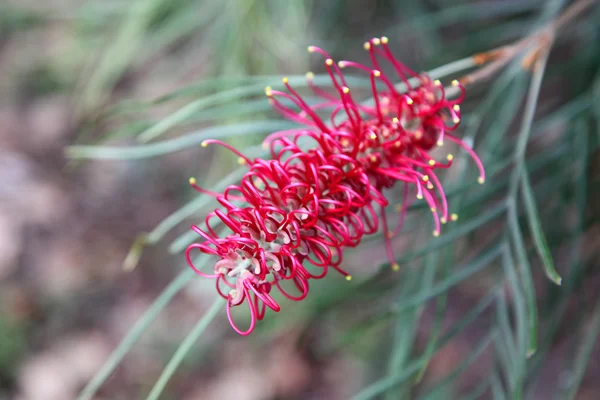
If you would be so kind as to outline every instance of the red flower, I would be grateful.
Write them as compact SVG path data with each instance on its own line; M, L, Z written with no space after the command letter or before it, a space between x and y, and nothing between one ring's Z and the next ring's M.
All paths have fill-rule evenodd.
M460 95L456 100L448 100L442 85L424 75L417 75L394 58L387 47L387 38L372 40L364 45L371 55L373 69L350 61L334 62L325 51L312 45L308 50L325 56L325 67L331 77L337 97L312 84L312 73L307 76L314 93L325 101L310 107L284 77L287 93L266 88L266 94L277 111L308 128L276 132L264 141L271 151L271 160L249 159L227 144L214 140L204 142L223 145L235 153L248 168L239 185L232 185L221 194L209 192L190 182L198 191L215 196L222 207L206 216L206 229L191 227L207 241L189 246L186 253L189 264L200 275L216 279L217 291L228 300L227 312L232 325L239 334L247 335L252 331L257 319L262 319L267 306L277 312L281 308L270 294L274 286L291 300L300 300L307 296L310 279L324 278L330 267L351 278L341 267L343 248L357 246L364 235L376 232L382 219L388 256L393 269L397 269L390 240L401 228L409 201L407 196L412 185L416 188L417 198L426 200L431 208L435 224L434 235L439 235L440 225L456 215L449 216L446 196L434 170L451 167L453 156L448 154L446 163L437 162L428 153L436 143L443 145L444 137L456 142L471 154L480 168L480 183L485 179L480 161L471 149L451 134L461 120L459 104L464 96L464 89L459 83ZM371 79L374 107L354 101L341 69L351 67L367 72ZM396 231L389 232L385 208L389 204L381 192L399 181L404 183L404 199ZM189 254L195 249L220 257L214 268L214 274L205 274L194 267ZM248 300L251 322L247 331L241 331L232 321L230 309ZM401 93L379 68L378 57L391 63L407 90ZM210 225L216 217L233 232L222 239ZM291 280L298 291L294 294L288 293L281 285L286 280ZM318 115L323 108L332 108L328 124ZM308 141L313 144L307 151L299 143ZM380 206L379 217L373 207L373 202ZM418 85L412 85L408 77L417 79ZM295 106L289 108L281 99ZM223 285L230 289L224 294Z

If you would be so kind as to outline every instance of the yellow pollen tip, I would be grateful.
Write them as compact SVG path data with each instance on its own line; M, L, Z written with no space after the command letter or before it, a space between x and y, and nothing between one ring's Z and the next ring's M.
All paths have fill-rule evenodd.
M208 145L209 144L205 141L204 140L201 144L202 147L207 147Z
M338 65L340 68L344 68L346 65L347 64L343 61L339 61L338 64Z
M269 148L269 144L265 142L263 142L261 146L263 149L267 150Z
M418 198L419 200L423 199L423 195L421 194L417 194L416 198L417 196L417 200Z
M423 175L422 180L426 182L429 180L429 176L427 175Z
M343 139L342 141L341 139L341 145L343 146L347 146L349 145L349 141L347 139Z
M457 104L456 103L453 107L453 110L457 112L460 111L460 106Z
M483 184L485 181L485 180L483 177L479 177L477 181L478 181L479 184Z
M392 270L395 271L399 271L400 267L399 264L395 263L393 263L391 267Z
M434 83L434 85L438 86L441 85L441 81L439 80L435 80Z
M440 221L442 224L446 224L447 223L447 219L444 217L442 217L441 216Z
M458 215L456 213L452 213L451 215L451 219L452 221L456 221L458 219Z
M459 85L459 81L458 80L454 80L451 82L453 86L457 86Z
M374 70L373 73L373 74L375 77L379 77L381 74L382 73L378 70Z
M377 157L373 155L371 156L370 157L371 162L375 162L377 161Z
M306 78L310 80L312 80L314 77L314 73L309 71L309 72L306 73Z
M265 94L270 97L271 95L272 97L272 88L269 86L268 85L265 89Z
M410 105L411 105L415 102L410 98L407 99L407 104Z
M189 180L189 184L191 185L195 185L197 182L196 178L192 177L190 177Z
M365 42L363 46L363 47L365 50L369 50L370 48L371 47L369 42Z
M454 157L453 156L452 154L448 154L447 157L446 157L448 161L452 161Z
M435 230L433 232L433 236L435 237L439 237L440 233L439 231Z
M245 158L239 157L237 162L238 162L239 165L244 165L246 164L246 160L244 159Z
M454 117L453 120L454 123L456 124L460 122L460 118L456 117Z
M327 58L325 62L327 66L332 66L333 64L333 60L329 58L328 60Z
M371 134L370 135L370 139L375 140L377 137L377 135L373 133Z
M436 211L437 211L435 207L431 207L430 209L432 213L436 213Z
M347 275L345 279L348 281L351 281L352 280L352 276L351 275Z
M442 147L444 143L442 142L444 141L437 141L437 145L438 147Z
M387 37L383 36L382 38L381 36L381 41L383 44L387 44L389 40Z
M399 147L401 147L401 142L399 141L395 143L394 146L398 148Z
M396 117L395 116L392 120L393 123L395 124L399 123L399 119Z
M344 94L348 94L350 91L351 90L347 87L343 87L342 90Z
M430 190L434 188L434 186L430 183L432 182L428 182L427 186L428 190L429 188Z
M376 46L380 45L381 41L379 38L374 38L372 41L372 43Z
M282 78L282 82L285 84L286 84L290 81L289 80L287 77L283 77L285 78Z
M429 160L428 164L431 166L434 166L435 164L435 160Z
M312 53L313 52L315 51L315 47L313 46L308 46L308 52Z

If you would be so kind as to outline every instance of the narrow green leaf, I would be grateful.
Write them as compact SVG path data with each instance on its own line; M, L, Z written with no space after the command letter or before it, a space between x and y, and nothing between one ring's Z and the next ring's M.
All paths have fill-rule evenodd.
M371 399L397 385L402 383L419 371L427 360L422 357L406 366L404 370L393 376L388 376L369 385L362 390L351 399L355 400L364 400ZM484 312L491 303L495 297L495 293L492 295L488 295L483 299L452 326L448 332L439 340L436 351L442 348L461 333L479 316Z
M575 399L584 376L591 357L594 352L594 348L597 344L600 333L600 299L596 304L591 317L588 331L583 339L574 361L574 366L570 380L570 384L565 399L571 400Z
M561 285L562 279L555 269L551 254L542 228L534 196L527 172L525 170L521 176L521 188L523 200L527 213L527 218L537 251L542 261L545 273L548 278L558 285Z
M447 291L451 288L472 276L486 267L500 255L502 250L502 246L495 246L494 248L486 250L480 257L466 265L461 267L457 267L457 272L453 273L447 278L439 282L428 290L424 290L417 295L407 298L400 298L393 306L393 311L398 312L410 307L418 306L435 297Z
M452 243L457 239L467 234L500 216L505 209L505 204L500 204L484 214L470 220L457 228L453 231L442 235L438 238L431 241L429 245L421 249L411 252L399 259L398 262L400 265L417 257L427 254L432 251Z
M91 400L102 385L110 376L125 356L154 320L170 301L195 275L191 269L186 269L173 279L171 283L161 292L150 306L139 319L119 344L99 370L81 392L76 400Z
M418 308L408 309L399 313L395 318L395 334L388 366L388 374L393 375L398 371L402 370L404 366L409 360L413 350L420 318L423 308L422 306ZM413 293L421 287L425 290L429 289L433 284L438 258L438 253L436 252L429 255L424 262L424 268L420 269L407 269L408 276L403 276L404 287L403 293L409 291ZM393 400L400 398L404 398L408 387L401 386L386 394L386 399ZM420 282L417 275L422 275Z
M166 366L158 379L155 383L150 393L145 400L157 400L162 393L168 382L175 372L185 357L192 348L198 339L208 326L221 310L225 304L225 300L219 296L211 307L207 311L205 315L201 318L184 339L179 346L171 359Z
M140 0L132 2L117 31L115 36L109 41L100 61L96 60L97 66L87 80L79 102L79 109L77 114L90 112L105 99L107 92L118 79L134 58L142 42L143 35L154 14L167 0Z
M216 105L231 101L235 101L247 96L256 95L264 92L266 86L262 83L226 90L217 93L194 101L184 106L161 120L140 134L138 137L139 142L145 143L159 136L185 121L189 120L200 111ZM307 85L305 76L296 76L294 77L288 77L290 85L299 87ZM271 86L274 88L280 88L284 84L276 82ZM263 101L268 104L266 99ZM313 79L316 85L316 79Z
M528 333L526 327L528 326L526 310L522 293L510 249L508 244L504 243L502 250L502 264L512 295L514 302L516 325L516 346L517 350L515 362L513 366L513 373L516 378L512 390L512 394L515 399L522 399L524 380L524 374L526 370L527 348L528 341L527 339Z
M462 400L476 400L481 399L481 396L485 393L486 393L489 388L491 384L491 383L490 379L486 379L481 382L470 392L464 397L463 396Z
M242 136L253 134L261 134L281 130L288 129L296 125L289 122L283 121L258 121L256 122L242 123L206 128L177 138L154 143L129 147L87 146L71 146L67 148L67 157L74 159L78 159L82 158L89 159L122 160L143 159L180 151L190 147L199 145L205 140L225 137Z
M432 400L439 397L439 392L445 389L449 385L455 382L456 378L460 376L466 370L479 358L492 342L496 335L496 331L493 331L481 339L479 343L457 367L447 376L440 381L434 384L435 388L418 398L425 400Z
M493 399L496 400L505 400L506 396L500 379L497 373L495 373L491 376L490 381L490 383L492 391Z
M515 381L513 373L517 357L517 350L510 322L506 297L503 288L503 290L499 292L496 302L496 321L500 334L496 340L497 355L500 364L510 385L513 386Z
M518 217L515 204L511 202L508 208L508 225L513 246L515 247L517 257L519 264L519 270L525 297L527 304L529 327L529 341L527 353L527 357L531 357L537 349L538 321L538 314L537 309L535 288L533 282L531 265L529 261L519 226Z

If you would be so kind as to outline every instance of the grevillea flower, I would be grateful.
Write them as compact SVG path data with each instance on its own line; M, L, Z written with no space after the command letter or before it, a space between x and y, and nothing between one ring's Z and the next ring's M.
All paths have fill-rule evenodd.
M216 140L205 141L202 145L219 144L231 150L248 169L239 185L231 185L221 194L209 192L197 186L195 180L189 181L198 191L215 196L222 207L206 216L206 229L192 227L206 242L189 245L186 254L189 265L200 275L216 279L217 291L228 300L227 313L231 324L238 333L245 335L253 330L257 319L263 319L267 306L276 312L281 309L271 294L274 287L291 300L301 300L308 295L309 279L323 279L331 267L351 279L340 267L344 248L357 246L364 235L376 233L382 220L388 257L393 269L398 269L392 249L391 238L401 230L407 208L410 204L409 193L415 187L417 199L426 199L434 218L434 236L440 235L440 225L458 216L449 213L447 200L436 170L449 168L454 158L450 153L442 163L429 154L435 145L443 146L445 140L457 143L473 157L480 171L479 182L483 183L485 174L482 164L472 149L451 133L460 123L460 104L464 97L464 88L455 80L453 84L458 90L458 98L448 100L444 87L424 74L417 74L393 57L385 37L371 39L365 46L371 56L372 68L350 61L335 62L324 50L311 45L309 51L321 54L334 88L333 94L312 84L313 73L307 73L309 85L322 102L311 106L291 87L287 78L282 79L287 91L278 91L268 87L265 91L273 107L285 117L301 124L303 128L276 132L268 136L264 142L271 154L271 160L249 159L231 146ZM370 75L373 105L356 102L342 72L343 68L354 68ZM398 183L404 184L404 197L395 231L390 231L385 209L388 203L382 192ZM196 249L218 257L213 274L206 274L196 269L191 260L191 252ZM231 317L231 308L247 301L250 311L250 327L244 332L236 326ZM405 90L399 90L380 68L380 61L390 63ZM219 238L213 227L215 218L231 230L229 235ZM283 286L284 281L292 281L297 293L290 293ZM329 111L329 119L322 118L323 111Z

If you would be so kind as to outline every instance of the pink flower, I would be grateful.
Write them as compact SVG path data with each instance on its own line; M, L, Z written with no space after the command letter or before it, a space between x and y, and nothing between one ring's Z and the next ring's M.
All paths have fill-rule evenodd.
M276 132L267 137L264 144L270 148L271 160L251 159L225 143L215 140L206 141L203 145L214 143L230 149L249 168L238 185L231 185L221 194L210 192L197 186L195 180L189 181L198 191L215 196L222 207L206 216L206 228L192 227L206 242L190 245L186 253L188 263L200 276L215 278L218 294L228 299L227 314L234 329L243 336L251 333L257 321L264 317L266 306L277 312L281 309L270 293L275 286L288 299L301 300L308 295L310 279L322 279L331 268L352 279L340 266L344 248L357 246L365 235L377 233L380 217L383 225L388 256L393 269L397 269L390 239L400 230L409 204L408 195L411 188L416 188L416 197L428 202L434 218L436 237L440 232L440 224L456 218L455 214L449 215L447 199L435 171L452 166L453 155L448 154L446 163L437 161L428 153L436 143L441 146L445 138L457 143L471 154L480 169L480 183L485 179L483 167L474 152L451 133L460 123L460 103L464 96L464 88L456 82L460 95L456 100L448 100L443 86L425 75L417 75L393 57L387 46L387 38L369 40L365 45L371 57L373 68L349 61L334 62L325 51L312 45L308 50L325 56L325 66L337 95L333 95L312 83L312 73L307 75L312 91L324 101L311 106L283 79L287 92L265 89L274 108L287 118L302 124L305 128ZM368 106L355 101L342 72L342 68L356 68L370 75L374 105ZM396 230L389 231L385 208L389 204L382 192L398 183L404 184L404 197ZM194 249L219 257L212 274L202 273L192 264L191 253ZM246 301L250 310L251 321L248 330L240 330L231 317L231 308ZM379 59L390 62L407 90L401 93L380 69ZM231 234L219 238L212 226L216 219L231 230ZM289 293L281 284L292 281L297 293ZM325 109L332 109L327 121L320 116ZM312 143L308 148L299 142ZM379 206L379 215L373 208Z

